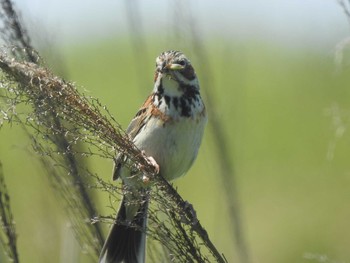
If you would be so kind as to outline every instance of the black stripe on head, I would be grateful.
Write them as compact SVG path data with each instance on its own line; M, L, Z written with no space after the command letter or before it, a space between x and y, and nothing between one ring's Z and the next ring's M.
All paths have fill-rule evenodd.
M180 72L181 75L188 80L190 80L190 81L196 78L196 75L193 67L191 66L193 65L188 64L186 67L186 68L181 71Z

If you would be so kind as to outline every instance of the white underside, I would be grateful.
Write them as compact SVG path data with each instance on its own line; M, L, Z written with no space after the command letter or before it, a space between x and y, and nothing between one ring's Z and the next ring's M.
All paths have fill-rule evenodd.
M179 118L178 120L169 122L163 127L161 119L152 118L138 135L134 138L134 142L137 147L145 151L146 156L152 156L156 161L160 167L160 174L169 181L181 176L188 171L197 155L202 138L207 118L203 117L196 120L191 118Z

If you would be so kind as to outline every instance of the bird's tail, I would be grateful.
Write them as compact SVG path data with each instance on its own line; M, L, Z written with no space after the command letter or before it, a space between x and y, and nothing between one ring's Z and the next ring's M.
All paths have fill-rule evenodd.
M126 222L126 210L125 197L124 197L117 216L116 222L112 227L102 249L100 256L99 263L144 263L145 261L146 229L147 217L148 201L144 200L141 204L139 209L136 215L131 222Z

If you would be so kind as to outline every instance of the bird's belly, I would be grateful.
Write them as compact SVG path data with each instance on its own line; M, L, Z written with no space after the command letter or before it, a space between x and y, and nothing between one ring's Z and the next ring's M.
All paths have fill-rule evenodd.
M206 119L200 120L196 120L189 118L183 118L179 120L167 123L163 126L161 121L157 119L151 119L140 134L134 138L135 145L142 150L144 150L146 155L154 158L160 167L160 174L169 181L185 174L191 166L197 155L202 138Z

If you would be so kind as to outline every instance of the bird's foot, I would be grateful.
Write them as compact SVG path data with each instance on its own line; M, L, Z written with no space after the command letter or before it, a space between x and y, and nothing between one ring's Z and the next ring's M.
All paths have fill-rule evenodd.
M156 161L155 160L152 156L146 156L144 151L141 152L143 156L147 159L148 163L154 167L156 175L157 174L159 174L160 168ZM142 178L142 180L144 184L148 184L150 180L150 179L149 175L145 174L144 174Z

